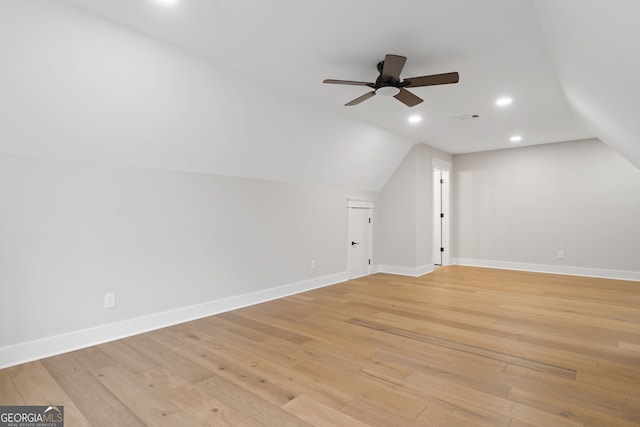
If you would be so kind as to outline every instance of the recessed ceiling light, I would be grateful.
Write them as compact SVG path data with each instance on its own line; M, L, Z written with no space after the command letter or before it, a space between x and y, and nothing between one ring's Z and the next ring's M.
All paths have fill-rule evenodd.
M496 105L500 107L504 107L509 105L513 102L512 98L508 97L502 97L496 100Z
M178 2L178 0L154 0L156 3L167 6L171 6L177 4Z
M408 118L409 123L414 124L421 122L422 119L421 116L417 115L413 115Z
M518 135L515 135L510 138L510 141L515 143L516 142L520 142L522 140L522 136Z

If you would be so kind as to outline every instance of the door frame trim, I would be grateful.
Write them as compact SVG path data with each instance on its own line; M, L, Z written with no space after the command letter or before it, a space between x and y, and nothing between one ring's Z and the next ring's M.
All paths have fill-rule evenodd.
M354 199L347 199L347 208L366 208L373 209L374 207L374 201L370 200Z

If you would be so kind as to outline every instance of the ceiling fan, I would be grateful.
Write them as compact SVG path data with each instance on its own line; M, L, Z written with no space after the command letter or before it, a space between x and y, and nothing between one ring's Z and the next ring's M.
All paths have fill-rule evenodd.
M377 64L379 75L375 82L376 83L355 81L326 79L322 83L329 84L337 84L363 86L367 86L373 89L373 90L345 104L345 106L351 106L356 105L378 94L386 96L392 96L409 107L413 107L424 100L405 89L408 88L458 83L460 75L456 72L416 77L400 80L400 74L403 68L407 58L402 56L387 54L384 60Z

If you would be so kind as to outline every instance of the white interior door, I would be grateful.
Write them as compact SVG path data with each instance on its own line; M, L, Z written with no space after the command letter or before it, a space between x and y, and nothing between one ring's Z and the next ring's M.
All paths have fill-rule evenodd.
M450 252L451 254L450 239L450 172L451 164L441 161L436 164L434 158L433 179L433 223L434 237L433 241L434 265L438 265L445 266L450 265Z
M438 168L434 168L434 175L433 179L434 187L433 192L434 196L434 200L433 204L434 208L433 214L434 222L434 227L433 240L434 244L433 248L434 260L434 265L442 265L442 248L444 248L442 236L443 236L443 205L442 201L443 171Z
M351 279L369 275L371 271L372 245L372 209L368 208L349 208L349 239L348 243L349 247L349 276Z

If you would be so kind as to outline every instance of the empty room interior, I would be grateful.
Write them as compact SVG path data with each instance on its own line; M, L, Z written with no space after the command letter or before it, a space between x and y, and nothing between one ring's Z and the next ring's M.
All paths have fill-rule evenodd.
M0 13L0 427L34 406L58 414L66 426L572 426L640 426L640 98L640 3L634 0L399 0L392 2L356 0L1 0Z

